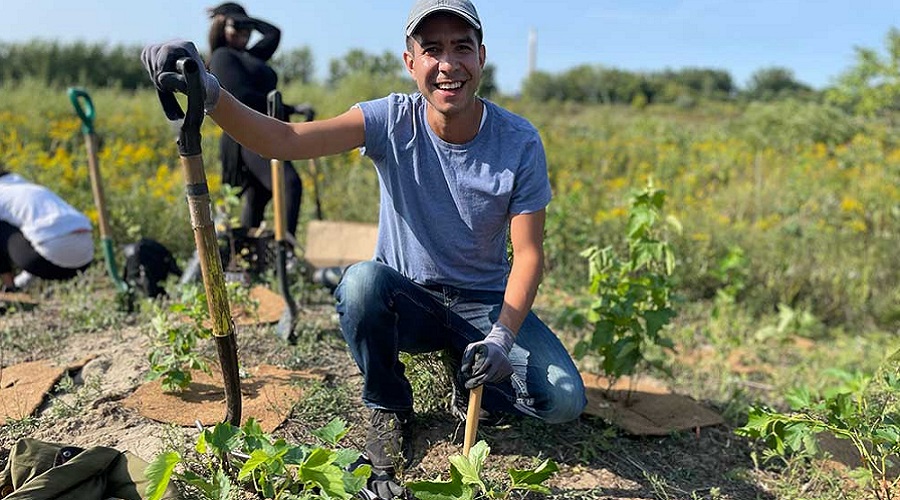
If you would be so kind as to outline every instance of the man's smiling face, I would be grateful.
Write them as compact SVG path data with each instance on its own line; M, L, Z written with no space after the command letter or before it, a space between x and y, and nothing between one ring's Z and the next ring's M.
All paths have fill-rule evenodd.
M445 13L436 13L423 20L412 37L412 42L404 54L404 59L407 69L416 82L419 90L434 110L448 117L477 110L474 104L485 60L485 51L474 28L462 19L454 15Z

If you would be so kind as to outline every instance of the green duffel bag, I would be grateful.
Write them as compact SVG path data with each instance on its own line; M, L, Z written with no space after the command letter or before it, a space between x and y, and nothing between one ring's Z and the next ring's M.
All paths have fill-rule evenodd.
M26 438L17 441L11 452L6 468L0 474L0 497L4 500L105 500L110 499L133 500L146 500L147 480L144 473L149 464L133 454L106 447L81 448ZM171 484L162 499L169 500L182 500L178 492Z

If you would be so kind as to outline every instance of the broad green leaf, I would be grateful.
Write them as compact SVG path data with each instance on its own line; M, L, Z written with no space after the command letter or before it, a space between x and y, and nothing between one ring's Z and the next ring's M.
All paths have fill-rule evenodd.
M156 456L154 460L149 464L145 471L148 482L146 493L148 500L160 500L164 494L169 483L175 467L181 462L182 458L177 452L171 451Z
M360 452L354 449L340 449L335 451L334 462L337 466L345 468L356 461L360 456Z
M241 468L238 474L238 480L244 480L251 476L256 469L265 464L270 460L270 456L263 450L254 450Z
M603 320L595 323L593 334L591 340L591 349L598 349L604 346L612 344L614 340L615 330L616 328L614 322L607 320Z
M483 469L486 459L490 452L490 446L483 440L479 440L470 448L468 459L474 464L476 472L480 475Z
M515 488L520 486L523 487L531 485L539 485L548 479L554 474L559 471L557 464L548 458L535 469L529 470L509 469L508 473L511 479L512 487Z
M343 419L338 418L334 418L325 426L311 431L311 433L329 445L334 446L345 436L348 430L346 423Z
M628 238L633 240L642 237L646 232L648 228L652 226L654 218L652 211L642 207L634 207L632 210L629 218L627 232Z
M453 455L448 459L461 476L461 481L465 484L482 486L482 481L479 475L479 472L471 461L462 455Z
M218 423L213 429L212 433L206 436L207 444L213 448L217 455L221 455L229 453L238 448L240 444L240 429L228 423Z
M343 474L344 489L351 494L355 494L362 490L366 485L371 473L371 466L367 464L359 466L351 472Z
M473 500L475 495L475 490L471 487L462 483L458 477L450 481L421 481L406 483L405 486L418 500Z
M232 488L233 486L228 476L220 469L218 469L215 474L213 479L216 487L216 500L230 500L232 497Z
M655 337L662 328L669 323L676 314L671 309L665 308L666 309L644 311L642 315L646 322L646 329L649 336Z
M314 448L310 453L302 465L303 468L313 469L325 466L333 463L336 454L329 450L322 448Z
M301 466L298 471L300 480L305 482L309 481L314 483L327 495L334 498L348 499L352 496L345 488L344 470L332 465L323 465L318 467Z

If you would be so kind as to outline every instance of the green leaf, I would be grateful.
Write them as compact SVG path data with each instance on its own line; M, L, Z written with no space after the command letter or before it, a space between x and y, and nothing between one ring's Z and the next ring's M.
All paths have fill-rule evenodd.
M557 464L548 458L536 468L531 470L527 470L509 469L508 473L511 479L512 488L540 485L554 474L559 471Z
M345 472L343 475L344 490L351 494L356 494L365 487L371 474L371 466L367 464L359 466L350 473ZM343 467L340 467L344 470L347 470Z
M219 456L229 453L237 449L240 444L240 429L228 423L217 423L212 432L205 437L208 445L212 447Z
M642 237L646 232L648 228L652 226L654 218L652 211L643 207L634 207L631 211L628 223L627 234L629 239L633 240Z
M449 460L461 476L461 480L464 484L481 486L483 484L478 471L473 463L468 459L462 455L457 455L450 456Z
M603 320L595 323L593 334L591 340L591 349L597 349L612 344L614 340L616 326L611 320Z
M331 464L334 462L335 453L329 450L322 448L315 448L310 453L304 462L302 467L309 468L316 468Z
M253 475L254 472L261 466L267 463L271 458L265 451L257 449L253 451L240 470L238 474L238 479L242 481Z
M345 436L348 430L345 421L339 418L334 418L324 427L311 431L311 433L329 445L334 446Z
M232 496L232 483L228 476L220 469L218 469L215 474L213 479L215 483L217 496L216 497L217 500L230 500Z
M340 449L335 451L334 464L340 467L345 468L356 461L360 456L360 452L354 449Z
M146 493L148 500L160 500L165 493L175 467L181 462L182 458L177 452L171 451L156 456L154 460L148 466L145 471L148 482Z
M297 470L300 480L305 482L310 481L316 484L325 493L329 496L337 498L349 498L352 496L344 488L344 471L333 464L335 453L322 448L315 448L310 453L306 460Z
M676 315L673 310L667 308L662 309L645 311L641 314L645 320L646 324L647 336L656 337L661 329Z
M475 490L471 487L462 483L457 475L452 481L419 481L406 483L405 486L418 500L473 500L475 495Z

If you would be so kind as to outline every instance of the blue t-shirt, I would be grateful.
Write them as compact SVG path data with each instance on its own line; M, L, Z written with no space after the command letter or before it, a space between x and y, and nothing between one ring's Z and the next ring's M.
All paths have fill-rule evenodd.
M543 145L536 129L523 118L484 100L486 118L475 138L466 144L451 144L439 138L426 122L426 99L419 93L397 94L358 104L365 118L365 142L361 152L374 161L380 185L379 233L374 259L390 266L417 283L425 285L441 284L472 290L501 291L505 289L509 268L507 245L510 217L514 215L539 211L549 203L551 194Z

